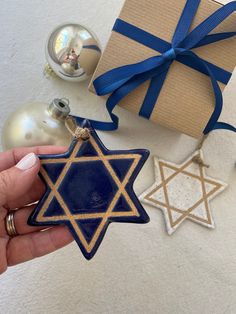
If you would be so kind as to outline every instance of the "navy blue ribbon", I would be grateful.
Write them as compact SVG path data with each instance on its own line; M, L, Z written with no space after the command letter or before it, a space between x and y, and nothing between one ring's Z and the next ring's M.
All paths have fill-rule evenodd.
M114 130L118 128L119 118L113 114L113 110L118 103L126 96L146 81L150 81L149 87L145 98L140 110L139 115L149 119L151 115L165 80L171 64L176 61L188 66L208 76L211 82L215 97L215 109L210 119L203 132L205 135L211 131L217 129L225 129L236 132L236 128L226 123L218 122L222 109L223 101L221 91L217 81L227 84L232 74L229 72L201 58L191 50L236 36L236 32L230 32L211 34L211 32L236 10L236 0L220 8L190 32L189 31L194 17L200 4L200 0L187 0L186 4L178 23L171 43L170 43L120 19L116 21L113 30L129 38L158 52L158 55L137 63L116 68L109 71L94 80L94 86L97 94L102 96L110 94L106 104L107 109L112 121L106 122L91 120L92 125L97 129L104 130ZM81 118L77 117L77 121L80 122Z

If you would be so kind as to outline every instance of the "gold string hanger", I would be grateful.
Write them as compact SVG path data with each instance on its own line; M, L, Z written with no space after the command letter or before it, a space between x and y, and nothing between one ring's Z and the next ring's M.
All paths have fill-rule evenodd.
M205 163L202 157L201 158L200 150L202 149L203 145L208 137L209 134L204 134L200 140L197 146L197 150L199 151L199 154L193 157L193 162L199 165L199 166L209 168L210 166L211 165L205 164Z
M88 140L90 136L90 132L88 128L82 128L77 124L75 119L71 116L68 116L65 121L65 125L68 130L74 138L85 140Z

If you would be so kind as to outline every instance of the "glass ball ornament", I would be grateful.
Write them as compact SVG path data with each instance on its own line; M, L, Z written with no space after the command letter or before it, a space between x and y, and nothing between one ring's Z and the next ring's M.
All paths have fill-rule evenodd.
M95 34L87 28L79 24L72 23L68 23L56 27L49 36L46 45L46 59L48 63L45 68L46 73L54 72L58 76L63 79L68 81L75 82L83 81L89 78L93 74L101 56L101 47Z
M65 99L61 99L55 98L50 104L39 102L31 102L26 104L19 108L9 116L4 125L2 133L2 146L4 150L13 149L11 148L19 147L47 145L69 146L71 142L72 136L66 127L65 122L66 118L68 117L70 112L69 101Z

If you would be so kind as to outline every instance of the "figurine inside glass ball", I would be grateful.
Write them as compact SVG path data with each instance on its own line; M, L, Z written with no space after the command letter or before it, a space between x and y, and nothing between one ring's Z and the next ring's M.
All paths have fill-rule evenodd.
M94 72L101 55L101 49L97 37L88 29L81 25L72 23L68 23L57 27L50 35L46 44L46 58L49 65L55 74L65 80L76 82L85 80L91 76Z

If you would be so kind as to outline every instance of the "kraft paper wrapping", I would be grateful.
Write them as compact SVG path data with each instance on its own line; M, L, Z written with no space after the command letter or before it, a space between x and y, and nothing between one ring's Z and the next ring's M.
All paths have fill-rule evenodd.
M196 138L201 137L203 131L214 109L214 96L209 78L205 75L176 61L171 66L155 107L150 118L151 121L181 132ZM157 0L126 0L121 12L119 18L169 42L170 42L183 9L187 0L171 0L167 1ZM89 89L94 92L93 84L93 80L102 74L112 69L123 65L135 63L148 58L157 54L157 52L113 31L112 34L90 84ZM232 72L236 64L236 40L231 38L226 40L193 50L202 58L228 71ZM138 113L145 97L149 82L146 82L120 102L120 106L134 113ZM194 28L222 5L212 0L202 0L192 26ZM236 19L236 14L233 14L214 30L214 33L218 32L235 31ZM219 82L222 91L225 86Z

